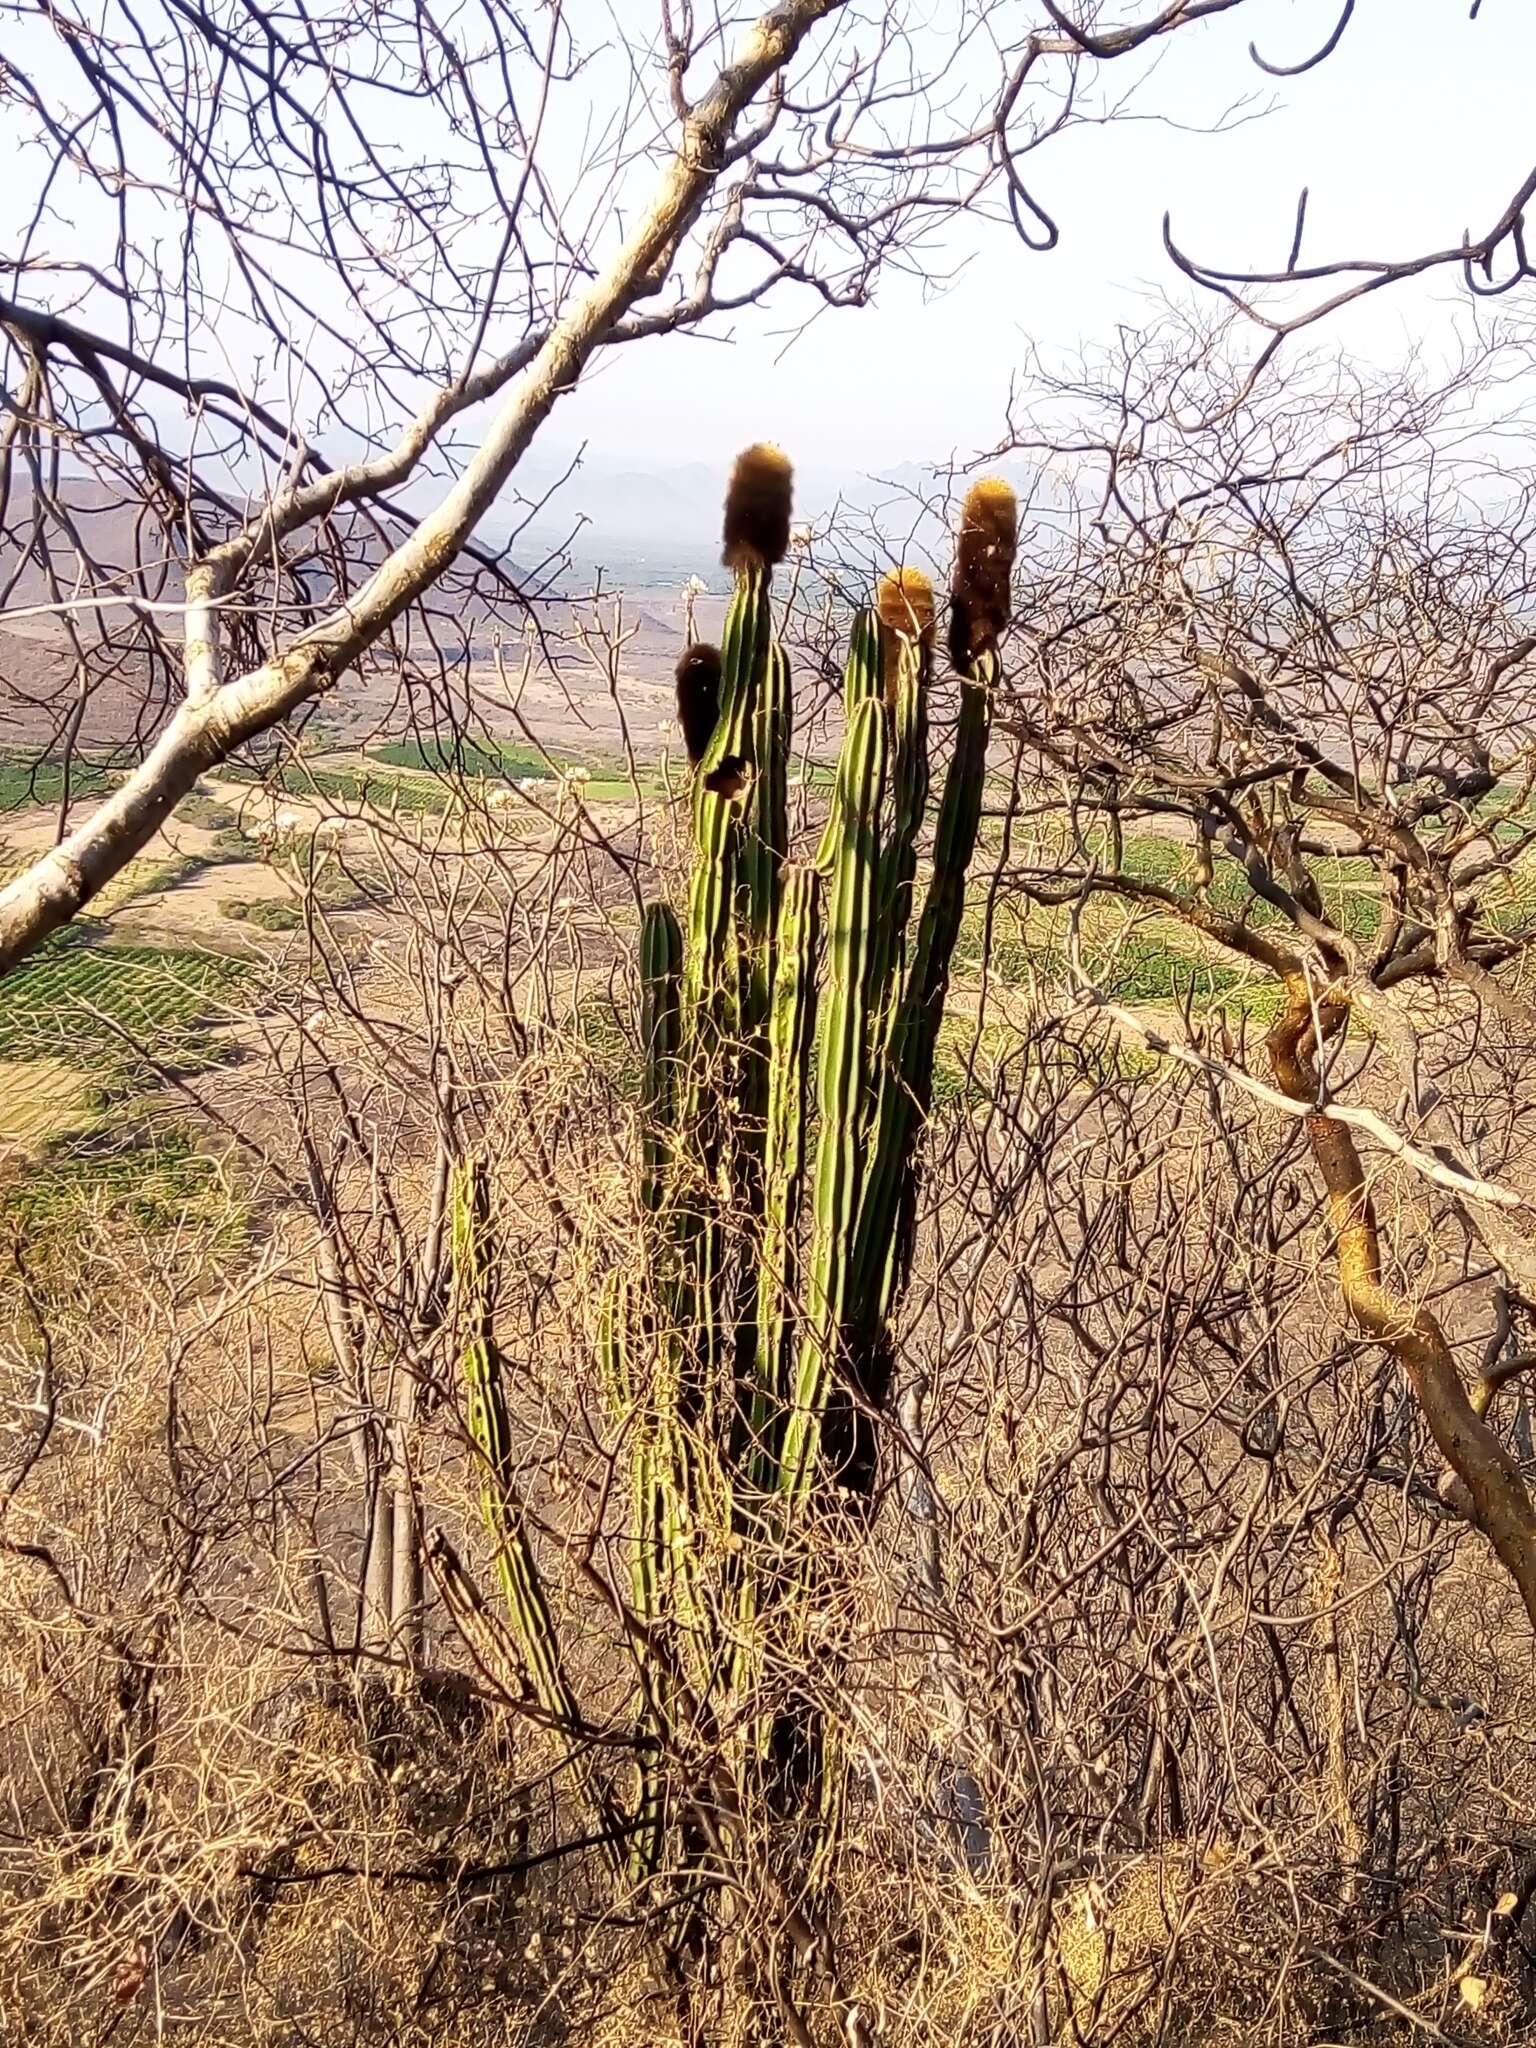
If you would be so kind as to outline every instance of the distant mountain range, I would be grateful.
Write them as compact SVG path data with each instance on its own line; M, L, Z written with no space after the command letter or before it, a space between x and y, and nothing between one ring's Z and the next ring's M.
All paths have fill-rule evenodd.
M727 587L719 565L720 519L730 461L647 465L605 457L600 450L561 453L536 445L525 457L498 507L482 525L485 538L510 542L513 559L531 568L544 556L568 546L578 584L586 585L599 567L608 581L637 589L673 587L696 575L716 591ZM795 519L826 533L835 513L836 545L816 549L819 558L884 564L893 555L948 557L945 523L948 480L929 466L907 462L879 475L811 463L796 467ZM125 568L154 543L115 490L79 477L64 479L63 494L82 524L89 552L101 563ZM47 596L47 581L38 564L28 563L7 595L9 606L36 604ZM13 531L24 530L26 490L22 483L7 508ZM403 494L422 512L433 500L430 485ZM16 566L0 539L0 575ZM366 557L376 543L360 528L357 542ZM73 570L67 562L61 571L67 584ZM53 638L52 621L39 637Z
M721 507L730 464L693 463L647 467L609 460L589 449L567 477L571 462L532 449L514 479L518 497L528 509L519 516L502 507L489 523L499 539L513 536L513 553L523 559L567 541L578 571L601 567L615 580L655 586L698 576L713 587L722 587L719 554ZM899 540L905 551L947 553L943 537L946 479L924 465L905 463L880 476L812 464L796 468L795 520L823 529L836 511L840 553L888 555L890 541ZM877 530L887 538L884 547L875 543Z
M657 595L665 609L692 577L719 595L730 587L719 561L721 509L730 460L650 466L610 459L590 449L577 456L536 446L528 452L498 506L482 525L483 538L508 544L513 561L531 573L568 551L572 564L567 588L589 591L599 570L607 587ZM796 469L795 522L813 527L815 567L876 571L898 558L947 565L952 494L946 476L924 465L905 463L880 476L809 463ZM63 478L60 488L89 556L109 576L158 557L163 561L164 596L179 595L179 571L164 537L115 488L79 476ZM47 603L50 582L38 560L15 561L14 547L0 536L0 631L13 672L19 664L18 639L33 643L24 680L33 692L38 680L29 672L46 650L63 650L64 630L57 617L5 617L4 612ZM60 532L51 537L59 580L69 588L79 567ZM13 536L25 535L28 507L24 483L12 491L7 519ZM361 521L351 537L363 563L375 555L379 542ZM423 512L432 500L424 483L406 497Z
M534 449L484 529L484 538L508 542L512 559L530 573L570 553L564 591L578 595L603 587L625 592L624 699L638 746L651 748L672 704L671 672L691 617L698 632L718 634L728 578L719 563L721 506L729 462L642 466L589 453L577 464ZM862 591L893 560L948 564L947 514L953 499L944 478L917 464L904 464L883 477L807 464L796 477L796 519L814 529L813 553L801 594L814 593L821 573ZM8 508L11 539L0 546L0 751L56 738L77 699L78 684L65 622L44 610L52 590L41 561L15 558L29 512L24 490L13 490ZM71 476L60 485L71 527L104 580L130 588L135 565L159 564L150 577L173 602L183 587L174 543L109 486ZM116 745L155 730L174 698L174 685L151 676L144 652L123 629L124 614L112 612L119 643L95 680L77 737L86 748ZM523 712L566 743L590 748L617 744L617 711L602 674L570 646L567 618L553 613L566 657L532 679L522 696ZM335 698L329 714L341 736L375 735L398 710L398 677L387 667L381 681L366 671ZM79 568L59 526L48 536L60 582L69 590ZM376 557L379 541L358 521L350 529L361 565ZM475 617L465 617L472 661L488 661ZM711 594L692 611L684 587L697 576ZM412 507L424 511L431 501L425 485L412 494ZM98 634L101 620L87 612L87 635Z

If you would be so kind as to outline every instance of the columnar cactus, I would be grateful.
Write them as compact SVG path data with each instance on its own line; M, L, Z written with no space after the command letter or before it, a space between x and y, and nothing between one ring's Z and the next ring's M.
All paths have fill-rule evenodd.
M682 975L661 906L648 910L641 944L647 1043L642 1206L657 1226L647 1264L654 1309L628 1319L655 1434L637 1425L636 1471L657 1472L664 1497L652 1567L636 1585L648 1622L674 1625L699 1692L727 1690L753 1669L753 1543L788 1536L830 1481L862 1485L873 1468L848 1427L827 1433L833 1407L867 1418L888 1396L888 1327L909 1267L918 1139L929 1108L939 1028L979 820L998 637L1006 621L1016 519L1011 491L994 479L967 498L953 593L952 657L961 677L960 717L936 815L932 875L919 892L920 847L930 820L929 698L936 614L931 585L914 569L892 572L853 625L844 680L847 726L828 817L813 861L790 860L785 786L792 721L787 659L772 633L770 586L789 531L789 468L775 452L755 447L739 459L726 505L726 559L737 575L720 651L692 649L679 672L719 673L717 723L695 752L694 860ZM806 1123L813 1060L818 1123L814 1162L807 1160Z
M665 903L647 906L640 941L644 1062L639 1149L640 1251L604 1293L596 1345L608 1400L632 1447L629 1595L642 1684L632 1868L659 1869L667 1830L663 1757L685 1755L701 1726L755 1729L754 1753L769 1757L780 1739L740 1709L767 1649L793 1646L796 1574L783 1561L821 1500L868 1484L874 1465L869 1423L889 1397L890 1324L910 1267L919 1138L930 1107L938 1037L980 814L999 636L1007 620L1016 513L1008 486L989 479L967 498L952 596L950 655L961 681L959 717L933 825L931 873L920 890L921 847L930 816L929 692L934 656L934 593L918 571L894 571L854 622L845 672L847 727L826 824L813 859L790 859L786 791L792 721L789 664L772 631L771 577L789 539L790 469L778 452L758 446L738 459L726 504L725 559L737 578L719 649L690 648L678 670L692 770L694 858L685 931ZM465 1356L504 1583L540 1699L564 1720L575 1717L503 1463L503 1426L483 1340ZM837 1790L821 1766L815 1857L823 1857ZM715 723L682 696L689 678L703 678ZM806 1131L813 1062L818 1125L811 1162ZM477 1271L465 1234L466 1285Z
M874 1023L878 1015L878 964L885 949L877 920L881 817L889 754L888 711L878 696L866 696L852 713L833 798L839 831L831 852L829 975L819 1065L820 1130L814 1181L812 1234L800 1361L779 1474L780 1488L791 1502L802 1500L814 1476L824 1407L853 1307L853 1246L864 1179L866 1098L876 1050Z

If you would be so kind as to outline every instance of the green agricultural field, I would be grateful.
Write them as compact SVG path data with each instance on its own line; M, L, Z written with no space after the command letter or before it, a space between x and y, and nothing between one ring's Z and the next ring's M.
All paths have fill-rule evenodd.
M1370 861L1356 858L1314 858L1307 863L1317 882L1328 918L1357 941L1368 942L1379 929L1381 914L1378 877ZM1186 890L1194 886L1195 866L1191 848L1177 840L1149 836L1130 840L1124 848L1122 871L1135 879ZM1239 864L1218 854L1205 898L1213 909L1260 929L1274 923L1281 913L1256 894Z
M634 781L626 774L598 771L583 787L583 795L588 802L632 802L637 794L651 796L661 793L661 784L654 778L642 774Z
M236 1243L245 1226L245 1213L230 1191L219 1163L198 1149L195 1133L185 1124L118 1124L105 1126L87 1138L56 1142L19 1177L0 1183L0 1219L25 1231L35 1271L51 1269L52 1258L66 1262L88 1219L98 1227L118 1217L151 1234L174 1231L190 1216L215 1225L217 1242Z
M423 741L413 739L380 744L369 749L369 758L388 766L438 775L477 775L550 779L556 772L538 751L524 743L508 741Z
M233 780L259 783L295 797L335 801L355 807L365 805L384 811L394 808L407 812L438 812L446 809L450 798L440 784L428 778L371 772L366 766L329 769L292 764L260 770L244 766L230 771Z
M1189 1007L1197 1011L1219 1006L1260 1018L1273 1014L1278 996L1270 978L1207 943L1173 917L1149 916L1130 921L1126 906L1102 897L1090 902L1080 922L1082 965L1104 994L1121 1003ZM1021 987L1033 977L1049 986L1063 986L1068 978L1069 913L1065 907L1026 907L1008 901L996 907L990 934L987 971L992 982ZM966 909L956 956L956 971L979 978L986 927L984 906L977 904ZM1125 866L1130 873L1140 846L1167 847L1167 842L1147 841L1127 847Z
M422 742L414 739L371 747L368 759L393 767L448 779L483 777L508 780L532 780L554 783L561 775L582 764L564 759L548 759L534 747L515 741ZM586 801L605 803L631 801L638 790L646 796L663 792L659 776L643 771L632 781L625 762L609 760L590 764L588 780L580 786Z
M151 1042L159 1054L189 1046L193 1026L227 1002L251 971L248 963L205 951L88 944L78 928L65 935L68 943L49 945L7 978L5 1001L0 1007L0 1058L63 1058L84 1066L122 1058L127 1049L123 1034Z
M64 792L65 779L63 763L50 760L30 760L22 756L0 755L0 813L7 813L37 805L57 803ZM114 786L119 778L116 774L88 761L76 760L70 764L68 781L72 799L104 794Z
M301 928L305 922L303 909L296 901L269 899L229 899L220 903L220 914L231 921L246 923L272 934L292 932Z

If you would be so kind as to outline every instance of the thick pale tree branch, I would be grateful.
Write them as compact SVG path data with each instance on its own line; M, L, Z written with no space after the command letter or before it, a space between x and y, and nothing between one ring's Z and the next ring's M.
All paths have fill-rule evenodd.
M639 300L659 289L726 164L736 121L817 24L838 12L845 0L787 0L762 15L689 115L649 205L614 257L549 333L519 375L484 439L452 488L354 596L261 667L226 682L220 678L217 607L249 543L243 535L230 558L197 564L189 576L186 698L140 767L75 832L0 892L0 972L6 971L72 917L149 842L202 774L246 742L329 689L448 568L492 505L560 395L573 388L589 360Z
M1351 1001L1375 1028L1393 1063L1416 1122L1433 1144L1439 1160L1458 1176L1475 1176L1475 1163L1468 1163L1468 1147L1452 1123L1441 1092L1426 1082L1410 1009L1402 997L1364 982L1351 989ZM1536 1303L1536 1234L1520 1227L1517 1216L1478 1205L1466 1210L1466 1222L1524 1300Z

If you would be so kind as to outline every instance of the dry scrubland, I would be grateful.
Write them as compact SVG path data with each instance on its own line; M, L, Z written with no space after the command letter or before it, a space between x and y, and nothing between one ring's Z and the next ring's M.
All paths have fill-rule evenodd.
M1535 492L1466 454L1463 376L1439 394L1321 367L1241 406L1221 334L1133 338L1102 380L1040 392L1071 412L1075 500L1052 450L1026 518L999 477L965 490L948 601L866 533L793 531L785 456L744 450L726 493L730 615L695 593L516 604L497 561L456 560L429 597L223 758L119 861L111 821L164 793L139 759L198 656L175 611L140 610L77 657L64 629L0 765L12 965L0 1000L0 2040L241 2048L532 2048L659 2041L689 2048L1196 2048L1518 2042L1536 2021L1536 1457L1528 1382L1536 1352ZM267 555L242 538L230 663L258 663L316 603L308 561ZM666 670L693 629L718 631L718 715L696 768L681 758ZM67 811L73 849L111 853L109 883L31 950L72 870L47 855ZM346 523L326 536L330 598L365 614ZM75 511L32 500L28 546Z
M1509 192L1523 13L1234 0L776 0L458 7L6 1L0 79L9 183L0 328L0 2048L1515 2048L1536 2026L1536 478L1529 456L1533 172ZM1135 233L1166 291L1065 358L1073 278L1116 286ZM1354 158L1402 205L1332 259ZM1442 176L1433 103L1461 78L1479 137ZM741 403L806 446L705 447ZM1350 165L1308 111L1342 79ZM836 476L837 445L881 451L879 476Z
M638 1073L635 859L681 901L686 820L675 763L567 771L511 748L470 776L344 751L201 787L158 850L8 983L4 1022L6 1511L0 1627L0 2000L7 2042L613 2043L681 2038L678 1999L646 1938L647 1896L617 1888L594 1850L562 1738L525 1702L505 1624L462 1589L457 1559L492 1586L444 1289L440 1109L446 1080L479 1100L498 1236L495 1313L536 1546L566 1618L598 1752L621 1731L628 1652L594 1584L613 1571L625 1432L605 1408L590 1350L595 1286L625 1234ZM1437 1497L1421 1429L1387 1358L1345 1331L1295 1123L1237 1101L1212 1124L1206 1087L1070 1008L1065 915L999 889L1004 862L1061 856L997 763L940 1060L917 1280L900 1335L903 1378L931 1381L926 1443L910 1410L867 1532L848 1532L793 1684L837 1713L847 1809L834 1872L836 1961L881 2040L1163 2042L1502 2039L1522 2031L1531 1993L1523 1915L1536 1887L1536 1690L1516 1597ZM1274 1022L1275 988L1171 919L1104 899L1077 934L1098 987L1176 1034L1229 1049ZM406 1372L420 1381L397 1484L436 1531L420 1662L370 1638L363 1562L367 1416ZM1474 1350L1486 1333L1457 1323L1458 1244L1421 1180L1388 1166L1377 1185L1392 1256ZM730 1929L784 1907L744 1889L724 1897L707 2039L777 2039L783 2014ZM1323 857L1329 916L1368 937L1379 908L1358 860ZM1125 872L1164 884L1189 873L1188 850L1154 829L1119 848ZM11 861L47 837L51 815L20 803L4 820ZM1421 1020L1452 1059L1466 1018L1449 999ZM807 763L797 801L818 820L826 784ZM809 1996L815 2028L849 2025L846 2007ZM969 1798L988 1816L984 1859L963 1826ZM1479 1050L1492 1094L1503 1054Z

